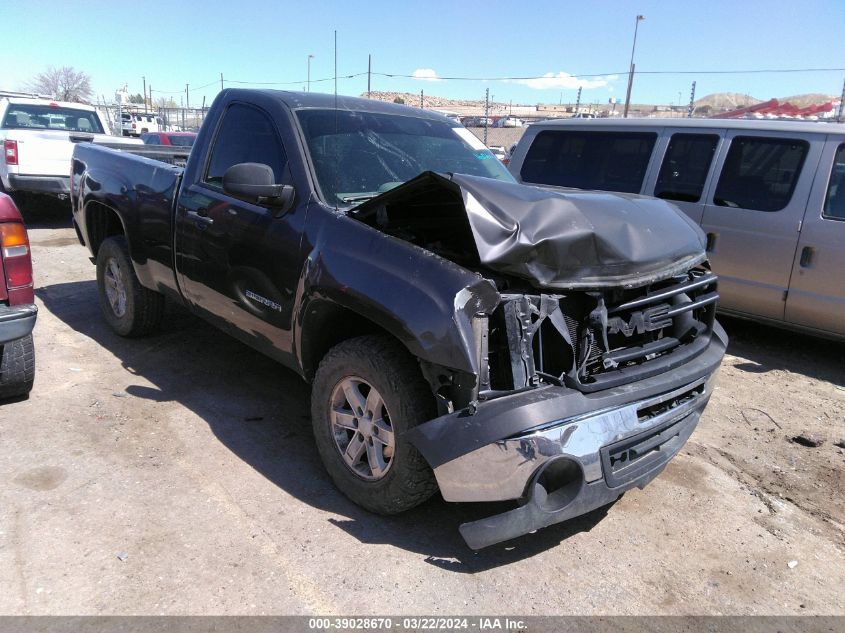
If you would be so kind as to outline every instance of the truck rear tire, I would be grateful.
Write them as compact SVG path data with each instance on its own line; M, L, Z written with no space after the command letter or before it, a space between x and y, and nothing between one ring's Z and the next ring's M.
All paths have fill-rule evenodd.
M330 350L320 363L312 388L312 423L317 447L325 467L336 486L350 499L367 510L386 515L399 513L422 503L436 492L437 486L432 470L421 455L404 437L407 430L434 417L436 413L435 401L413 357L397 342L383 336L363 336L342 342Z
M4 399L23 396L29 393L33 387L35 372L35 362L33 338L30 334L22 338L12 341L0 346L0 399Z
M103 315L108 324L118 335L126 337L137 337L145 335L155 330L162 319L164 308L164 297L160 294L143 287L138 280L132 265L126 240L124 236L112 236L103 241L97 253L97 281L99 300Z

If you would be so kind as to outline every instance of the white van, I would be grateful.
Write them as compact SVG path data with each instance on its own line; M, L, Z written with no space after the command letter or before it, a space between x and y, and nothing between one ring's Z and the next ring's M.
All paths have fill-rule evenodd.
M637 193L671 200L705 230L710 261L720 280L720 311L826 336L845 338L845 172L845 124L776 121L683 119L552 120L530 126L512 155L508 170L522 183Z

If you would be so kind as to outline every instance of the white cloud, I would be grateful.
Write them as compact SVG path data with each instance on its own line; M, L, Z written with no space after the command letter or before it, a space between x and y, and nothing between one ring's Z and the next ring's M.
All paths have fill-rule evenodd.
M435 70L430 68L419 68L413 71L412 76L415 79L426 81L441 81Z
M618 76L614 75L592 79L581 79L568 73L562 71L557 73L546 73L541 77L537 78L513 80L513 83L525 85L531 88L540 90L547 89L575 89L580 88L591 89L606 86L613 80L618 79Z

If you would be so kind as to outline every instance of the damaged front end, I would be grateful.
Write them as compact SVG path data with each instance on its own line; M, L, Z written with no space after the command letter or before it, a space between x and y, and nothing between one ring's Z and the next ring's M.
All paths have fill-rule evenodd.
M496 285L498 304L473 313L471 325L457 324L470 332L476 375L445 378L442 369L422 366L441 402L441 416L409 431L408 437L432 466L446 501L518 501L516 510L460 527L470 547L479 548L567 519L613 501L628 488L644 486L660 472L693 431L712 390L712 380L728 341L715 316L717 298L716 278L705 262L703 234L682 214L663 201L611 194L555 191L458 175L449 178L427 173L356 208L352 217L476 272ZM437 389L438 384L459 384L462 389Z

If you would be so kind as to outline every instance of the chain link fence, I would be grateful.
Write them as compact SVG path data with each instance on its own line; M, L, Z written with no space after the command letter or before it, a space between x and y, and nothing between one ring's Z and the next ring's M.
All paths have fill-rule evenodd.
M145 132L173 132L186 131L197 132L202 124L208 112L208 108L161 107L154 108L139 106L109 105L100 107L114 135L137 136Z

